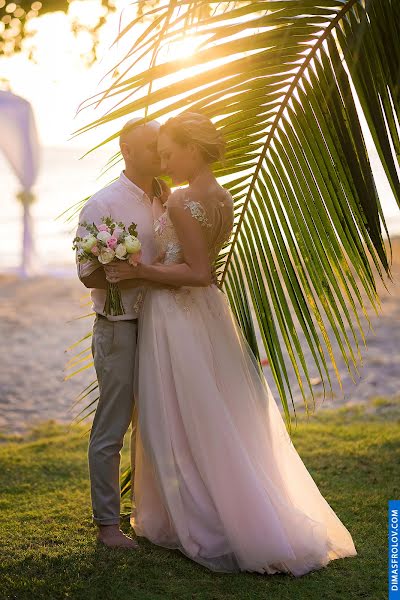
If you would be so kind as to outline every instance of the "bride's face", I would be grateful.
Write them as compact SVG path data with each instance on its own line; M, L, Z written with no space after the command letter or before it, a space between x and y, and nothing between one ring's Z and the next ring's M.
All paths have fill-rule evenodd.
M203 161L197 147L193 144L182 145L176 142L166 133L160 133L157 146L159 155L161 160L161 166L162 172L170 176L174 185L179 185L190 180L199 169Z

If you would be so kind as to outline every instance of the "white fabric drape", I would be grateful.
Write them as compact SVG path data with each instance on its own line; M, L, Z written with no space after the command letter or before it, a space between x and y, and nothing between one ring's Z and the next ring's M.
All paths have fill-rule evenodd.
M21 186L21 190L18 195L23 207L23 231L21 265L21 276L27 276L34 273L37 269L37 264L34 243L33 223L30 208L33 198L31 191L37 177L39 168L39 142L32 108L28 101L8 91L0 91L0 147L13 170Z

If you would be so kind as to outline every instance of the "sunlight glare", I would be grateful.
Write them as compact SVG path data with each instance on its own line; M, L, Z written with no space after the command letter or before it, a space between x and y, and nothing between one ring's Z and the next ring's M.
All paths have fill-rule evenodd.
M200 43L201 39L194 36L183 37L183 38L172 42L166 45L161 51L159 56L162 61L180 60L184 60L189 57L194 55L196 51L197 47Z

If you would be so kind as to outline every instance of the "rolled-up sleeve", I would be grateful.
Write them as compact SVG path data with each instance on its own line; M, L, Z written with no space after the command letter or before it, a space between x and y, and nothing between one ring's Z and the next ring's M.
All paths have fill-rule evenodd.
M108 212L103 202L92 197L84 206L80 212L78 226L76 232L76 236L83 237L88 235L88 231L80 224L83 222L93 223L97 226L100 226L102 217L107 216ZM101 266L96 257L91 260L80 262L78 261L77 250L75 256L78 277L81 280L97 270Z

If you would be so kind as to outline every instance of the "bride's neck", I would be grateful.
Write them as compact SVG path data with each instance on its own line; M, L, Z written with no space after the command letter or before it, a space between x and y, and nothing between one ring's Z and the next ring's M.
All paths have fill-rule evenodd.
M210 177L213 177L213 175L209 165L206 164L201 166L198 170L196 170L193 174L188 180L188 182L191 187L195 186L200 185L204 182L210 180Z

